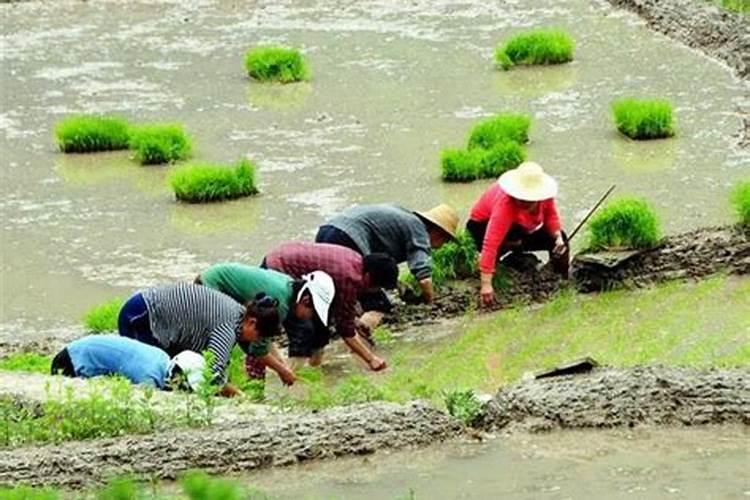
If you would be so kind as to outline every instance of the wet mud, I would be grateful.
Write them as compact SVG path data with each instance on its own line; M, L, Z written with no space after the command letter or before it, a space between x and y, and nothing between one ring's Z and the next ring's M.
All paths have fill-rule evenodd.
M573 257L570 281L562 279L546 266L538 270L534 269L521 271L500 265L506 275L504 288L498 291L497 303L486 311L502 309L514 304L532 303L546 301L565 288L572 287L583 294L621 288L645 287L671 280L701 279L718 273L744 275L750 273L750 234L733 225L700 229L664 238L656 248L640 253L612 268L584 261L581 256ZM398 304L394 313L388 320L394 329L405 329L413 325L434 322L442 319L461 315L478 308L478 279L450 284L441 292L433 305L420 305Z
M644 424L693 426L698 425L736 423L750 425L750 369L722 370L702 370L672 367L637 367L630 369L601 369L590 374L524 381L500 390L488 406L480 426L491 430L506 429L532 431L559 429L629 427Z

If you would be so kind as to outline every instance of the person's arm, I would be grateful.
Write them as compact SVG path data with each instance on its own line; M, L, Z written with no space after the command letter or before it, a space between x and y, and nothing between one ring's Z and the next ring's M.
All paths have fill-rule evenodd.
M412 228L407 250L407 265L411 273L418 282L424 301L428 303L432 302L434 298L434 291L431 278L432 272L431 243L429 235L422 221L418 219L419 226Z
M224 386L225 389L232 384L227 384L227 370L231 351L235 344L236 336L232 324L224 323L210 332L206 350L212 354L212 365L211 369L213 376L212 383ZM233 392L231 387L227 390L228 394ZM225 391L222 388L222 395ZM240 391L235 387L235 391Z
M385 361L374 354L361 340L357 335L357 322L356 324L357 312L356 306L357 300L357 288L353 285L342 287L340 296L334 300L334 312L333 316L337 330L351 351L365 361L372 370L377 371L382 370L385 366Z
M493 278L500 248L513 222L514 215L513 208L508 200L506 200L493 207L484 240L480 257L480 293L483 305L491 305L494 301L494 290L492 284L492 278Z
M386 361L374 354L357 335L350 337L344 337L343 339L352 352L358 356L374 371L379 371L386 368Z
M283 383L288 386L293 385L296 380L296 377L293 371L280 359L276 357L273 353L269 352L268 354L259 358L260 361L276 372Z
M544 202L543 208L544 224L545 229L555 240L555 245L552 251L557 254L561 254L565 252L567 248L567 244L562 235L561 222L554 198Z

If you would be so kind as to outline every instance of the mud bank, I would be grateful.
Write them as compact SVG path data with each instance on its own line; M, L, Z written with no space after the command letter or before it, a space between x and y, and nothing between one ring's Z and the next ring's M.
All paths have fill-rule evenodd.
M497 291L497 302L492 311L518 303L546 301L564 288L572 286L580 292L587 293L619 288L645 287L671 280L699 279L719 273L725 273L742 275L750 273L750 236L733 225L701 229L667 237L655 248L634 256L612 268L586 262L578 255L573 260L570 280L561 279L545 266L538 270L519 271L502 265L507 275L504 288ZM471 280L452 284L440 293L435 303L429 306L400 304L388 320L396 330L413 325L461 315L477 306L478 280Z
M462 426L445 413L421 403L402 405L386 403L372 403L308 414L279 414L217 428L179 431L169 433L80 442L25 448L0 452L0 484L12 485L21 482L33 485L51 484L72 487L101 482L113 475L130 474L161 478L173 478L181 472L194 467L216 473L246 472L252 469L294 464L316 459L334 458L339 456L369 454L379 450L422 446L455 437L462 432Z
M674 425L697 425L735 423L750 424L750 369L724 370L700 370L685 368L655 367L638 367L630 369L603 369L584 375L525 381L500 390L488 406L480 427L493 430L508 428L529 431L583 428L630 427L641 424Z
M646 21L651 28L687 45L698 49L710 56L722 60L735 70L741 78L746 79L750 76L750 22L743 15L725 10L707 1L687 0L606 0L612 5L635 12Z

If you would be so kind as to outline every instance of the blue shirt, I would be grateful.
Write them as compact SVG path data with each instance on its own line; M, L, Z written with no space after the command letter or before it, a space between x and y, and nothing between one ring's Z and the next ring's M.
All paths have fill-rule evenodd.
M76 376L86 378L104 375L121 375L136 384L145 384L164 389L170 357L163 350L129 338L116 335L90 335L69 343L67 348Z

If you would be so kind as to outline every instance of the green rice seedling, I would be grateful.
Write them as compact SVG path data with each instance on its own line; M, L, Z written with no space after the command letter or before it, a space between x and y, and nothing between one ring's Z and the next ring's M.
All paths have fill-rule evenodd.
M482 159L485 155L484 150L478 149L473 150L453 149L448 149L441 152L441 176L444 181L451 182L470 182L477 179L478 170Z
M151 124L138 126L132 129L129 145L135 152L135 157L141 164L146 165L170 163L186 159L190 156L192 148L192 142L190 138L185 132L182 126L178 124Z
M517 34L496 49L495 58L497 65L505 71L516 65L545 65L566 63L573 60L573 55L575 47L575 43L571 36L562 30L554 29L537 29Z
M482 413L483 409L483 405L472 389L455 389L442 392L444 401L449 414L461 421L465 424L470 426L475 424Z
M129 126L126 120L116 117L86 116L73 116L63 120L56 125L55 132L58 146L63 153L84 153L127 149L129 142Z
M503 113L480 122L472 128L468 142L468 146L469 150L477 148L490 149L499 144L509 141L514 141L522 144L528 142L529 138L528 133L531 122L531 116L524 114Z
M22 485L7 488L5 487L0 487L0 498L7 500L56 500L60 498L59 492L51 488L36 488Z
M258 193L256 186L256 166L250 161L244 158L231 167L213 164L204 164L188 165L181 167L174 172L170 178L170 183L178 200L194 203L209 202L231 199L253 195Z
M379 346L393 344L396 340L392 331L388 327L384 326L379 326L372 332L372 338Z
M336 385L334 397L337 405L348 405L367 402L384 400L386 398L383 390L374 384L369 377L363 375L356 374L347 377Z
M125 476L112 479L100 490L96 494L96 500L133 500L145 498L144 492L142 486L137 483L132 477Z
M93 307L85 313L82 320L86 329L97 333L118 331L118 319L119 313L124 304L125 300L121 298L115 298Z
M588 226L589 234L589 248L593 250L609 248L629 248L633 249L650 248L657 244L660 237L659 221L652 207L644 200L637 198L622 198L611 203L591 218Z
M31 353L20 353L12 355L0 360L0 370L30 372L48 374L50 373L51 357L29 352Z
M191 500L239 500L267 498L266 495L258 490L247 491L243 486L236 482L228 479L213 477L201 471L191 471L182 476L179 482L185 495Z
M503 173L521 164L526 159L526 153L522 145L514 141L506 140L494 145L489 149L478 148L466 150L451 149L443 151L441 158L441 164L442 180L449 182L469 182L477 179L497 177Z
M309 73L305 60L298 50L290 48L274 46L261 46L248 50L245 57L245 65L249 76L261 82L273 81L283 83L290 83L308 79Z
M750 227L750 180L739 183L733 190L731 196L731 201L737 214L740 225Z
M641 140L664 138L673 136L675 132L672 106L667 100L639 100L631 98L625 98L613 102L612 109L615 123L618 130L629 138Z
M461 279L467 278L475 275L477 270L477 261L478 253L471 236L465 229L458 232L456 240L447 243L432 253L433 269L432 276L433 284L437 287L444 285L450 280Z
M713 0L725 9L730 11L745 14L750 14L750 0Z

